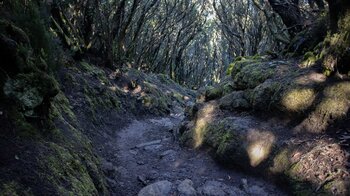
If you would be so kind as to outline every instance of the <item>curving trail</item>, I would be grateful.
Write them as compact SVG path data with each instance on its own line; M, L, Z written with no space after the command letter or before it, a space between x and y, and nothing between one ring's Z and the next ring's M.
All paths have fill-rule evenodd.
M139 120L135 120L125 128L116 133L115 146L110 150L114 150L115 158L110 162L104 161L103 166L105 171L109 172L108 182L114 195L164 195L286 195L276 187L262 180L255 178L221 167L203 150L196 150L180 147L173 132L180 123L182 119L182 114L172 115L168 117ZM141 191L146 185L151 185Z

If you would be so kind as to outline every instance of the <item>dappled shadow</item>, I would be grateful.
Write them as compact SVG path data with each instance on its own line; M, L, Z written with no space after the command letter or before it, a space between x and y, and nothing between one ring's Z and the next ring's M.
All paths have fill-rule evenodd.
M341 81L339 82L331 83L326 85L323 89L318 92L318 97L317 101L309 112L305 115L306 117L301 124L297 126L295 130L298 132L305 131L312 133L322 133L334 122L341 119L345 118L349 110L350 106L350 82Z

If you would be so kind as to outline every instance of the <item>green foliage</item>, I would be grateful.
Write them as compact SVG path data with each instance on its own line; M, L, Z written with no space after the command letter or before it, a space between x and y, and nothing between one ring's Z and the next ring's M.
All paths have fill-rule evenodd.
M47 180L53 184L60 194L65 195L94 195L98 194L98 190L95 186L93 179L89 176L88 166L83 163L84 160L92 168L97 169L96 162L92 162L90 157L93 155L84 154L84 159L77 154L59 145L52 143L47 143L52 153L46 157L42 157L42 168L49 172L43 174ZM96 171L97 175L99 173Z
M305 52L302 63L301 64L303 68L309 67L315 64L318 60L317 56L312 52L310 51L306 53Z
M49 23L48 18L46 7L40 2L35 1L26 1L25 5L22 0L12 0L4 2L5 12L5 16L10 19L11 23L14 23L15 25L11 25L14 30L18 32L17 35L22 35L20 39L22 43L31 43L30 44L33 50L33 59L38 60L39 64L45 62L47 68L54 71L58 67L62 60L60 55L62 54L61 48L57 42L54 42L52 36L48 30ZM22 40L26 40L25 42Z

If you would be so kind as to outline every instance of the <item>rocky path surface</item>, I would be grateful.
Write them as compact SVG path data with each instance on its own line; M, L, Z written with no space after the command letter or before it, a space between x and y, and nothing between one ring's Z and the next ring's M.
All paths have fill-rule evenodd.
M103 167L105 172L109 177L107 180L111 188L114 195L128 196L135 195L145 196L156 195L214 195L218 196L225 195L286 195L276 187L262 180L255 178L236 172L222 168L213 161L206 151L188 149L180 147L175 136L174 131L181 121L181 115L172 115L166 118L159 118L140 120L135 120L124 129L116 133L115 145L112 149L115 157L103 162Z

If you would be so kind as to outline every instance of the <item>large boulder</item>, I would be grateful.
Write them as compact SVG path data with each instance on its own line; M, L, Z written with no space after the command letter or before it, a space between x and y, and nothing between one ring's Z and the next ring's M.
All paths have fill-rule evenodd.
M230 110L241 110L239 109L245 110L251 108L251 106L249 102L246 98L246 93L243 91L235 91L221 98L219 101L220 108Z

